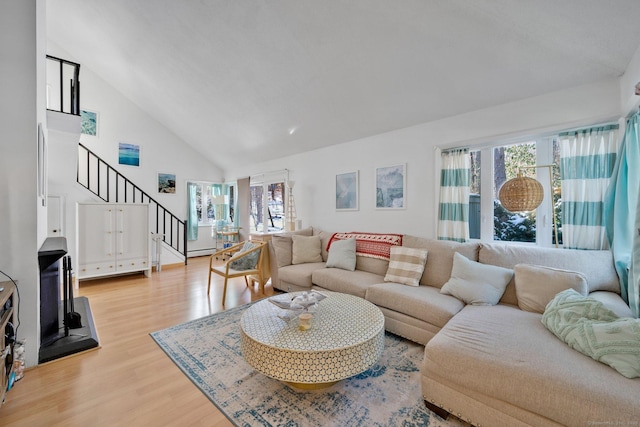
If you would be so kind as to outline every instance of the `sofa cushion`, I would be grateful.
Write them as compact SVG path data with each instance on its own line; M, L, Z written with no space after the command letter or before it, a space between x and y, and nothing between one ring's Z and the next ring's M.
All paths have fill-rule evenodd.
M354 271L356 266L356 239L346 239L334 242L331 246L326 263L326 268L338 268L350 271Z
M319 236L304 236L292 235L292 264L313 263L322 262L323 260L321 254L321 240Z
M382 276L367 272L358 270L353 271L349 271L337 269L325 269L327 268L313 271L312 276L312 280L313 284L328 290L332 291L345 293L365 298L366 290L372 284L382 283L384 278Z
M481 244L478 259L482 263L496 265L507 268L511 268L520 263L528 263L579 272L585 275L589 288L589 292L600 290L620 293L620 286L610 251L602 250L575 250L537 247L509 244L489 243L491 244ZM517 305L517 299L513 279L506 290L501 302L510 304Z
M322 263L307 263L292 265L280 268L278 271L279 280L283 282L293 283L302 288L312 288L312 273L319 269L324 269L326 263L320 262Z
M513 270L486 264L481 264L475 261L471 261L459 253L454 254L453 266L450 279L441 289L441 293L454 296L467 304L476 305L494 305L498 303L504 292L506 287L513 275Z
M634 317L629 305L626 304L618 294L612 292L604 291L597 291L589 294L589 297L601 302L606 308L614 312L618 317L623 318L630 318Z
M425 264L427 257L427 250L407 247L395 246L390 248L390 259L388 268L384 280L386 282L393 282L413 286L419 286L419 281L423 273Z
M517 264L514 268L514 279L516 292L518 300L518 305L522 310L540 313L543 313L548 303L560 292L570 288L580 293L581 295L586 296L588 292L588 288L586 277L580 273L547 267L527 264Z
M461 301L454 297L446 295L440 293L438 288L426 286L411 287L396 283L381 283L368 287L365 298L377 306L382 307L398 312L403 313L441 328L457 313L465 306Z
M543 414L550 420L549 425L556 424L575 426L596 425L608 420L640 420L640 407L637 403L640 395L640 379L630 380L620 375L609 367L570 349L546 329L542 323L540 314L523 311L513 306L499 304L490 307L467 306L454 316L426 346L422 369L424 377L432 375L449 387L459 391L480 393L490 401L504 402L536 414Z
M440 288L450 279L453 262L453 254L457 252L474 261L478 259L478 255L479 243L461 243L449 241L423 238L409 235L403 235L403 246L408 247L426 249L429 254L425 266L423 274L420 280L420 284Z
M321 247L322 251L321 252L323 260L324 261L326 262L328 258L328 249L327 251L328 244L333 234L333 233L314 228L313 231L313 235L316 236L316 235L320 237L322 244L321 242Z
M384 277L388 268L389 260L372 258L358 255L356 254L356 269L362 271L368 272L374 274L379 275Z
M271 245L273 246L276 257L277 266L280 267L287 266L292 264L292 235L310 236L313 235L313 229L310 227L302 230L280 234L276 234L271 237Z

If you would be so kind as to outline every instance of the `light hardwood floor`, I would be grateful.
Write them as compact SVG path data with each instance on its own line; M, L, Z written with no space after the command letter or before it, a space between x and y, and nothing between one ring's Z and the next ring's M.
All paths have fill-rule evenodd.
M210 298L206 294L209 257L190 258L188 266L165 268L147 278L140 274L118 278L81 282L78 294L88 297L101 346L99 349L44 364L28 370L25 375L7 394L6 402L0 409L0 426L232 426L226 418L175 365L155 343L148 333L221 311L222 279L214 276ZM264 295L257 283L254 288L246 287L243 277L229 281L225 308L231 308L274 294L270 283L266 285Z

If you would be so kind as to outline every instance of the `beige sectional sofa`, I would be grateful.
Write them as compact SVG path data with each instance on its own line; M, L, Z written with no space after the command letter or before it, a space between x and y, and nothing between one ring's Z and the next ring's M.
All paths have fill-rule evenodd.
M589 294L621 317L631 317L631 312L619 295L619 283L609 251L578 251L511 245L449 242L403 235L402 246L427 249L426 265L418 287L384 281L389 261L356 256L356 271L324 267L328 257L326 249L332 233L310 229L273 237L269 246L273 288L287 292L317 288L357 295L377 305L385 315L385 328L390 332L425 345L425 356L422 368L422 388L425 401L475 425L500 426L558 426L634 425L640 424L640 378L627 379L610 367L572 349L549 332L541 322L542 314L519 308L514 276L498 304L493 306L467 305L455 297L439 292L451 276L454 256L456 252L473 261L512 269L519 264L530 264L577 272L586 279ZM291 234L320 236L322 247L322 262L292 264Z

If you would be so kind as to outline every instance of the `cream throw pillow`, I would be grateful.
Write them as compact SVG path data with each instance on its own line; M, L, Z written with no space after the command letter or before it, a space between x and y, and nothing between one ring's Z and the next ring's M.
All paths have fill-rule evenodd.
M308 228L301 230L284 234L277 234L272 236L271 241L271 245L273 248L278 268L290 265L292 264L292 235L313 236L313 230L310 226Z
M513 270L501 267L475 262L456 252L454 256L452 272L449 281L443 285L440 292L444 294L451 295L468 304L473 305L497 305L513 275Z
M588 285L586 277L581 273L541 266L525 264L517 264L514 268L514 276L515 287L519 308L525 311L540 313L544 313L545 307L558 293L567 289L572 289L584 296L588 296Z
M427 258L427 250L421 249L398 246L392 246L390 249L390 259L388 269L384 281L398 283L417 287L422 276Z
M292 240L291 236L285 236L275 235L271 237L271 243L273 247L276 259L276 263L279 268L282 267L287 266L292 264Z
M338 268L350 271L354 271L356 266L356 239L354 238L334 241L331 245L328 254L326 266L328 268Z
M321 253L321 240L319 236L304 236L292 235L292 264L313 263L323 261Z

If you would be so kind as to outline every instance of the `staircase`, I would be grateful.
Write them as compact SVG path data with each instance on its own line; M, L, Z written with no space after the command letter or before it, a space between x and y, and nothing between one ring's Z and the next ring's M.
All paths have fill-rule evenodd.
M78 152L77 182L105 202L126 203L148 203L151 215L150 222L150 229L156 233L164 236L162 241L174 250L184 256L185 266L187 262L187 232L186 221L181 220L132 182L81 143L78 144Z
M81 143L78 146L77 182L105 202L126 203L147 203L151 212L150 227L155 233L163 236L162 240L165 244L184 257L185 266L187 262L187 234L186 221L181 220L132 182ZM68 117L80 117L80 64L52 56L47 55L47 110L58 113ZM63 126L60 130L65 131Z

